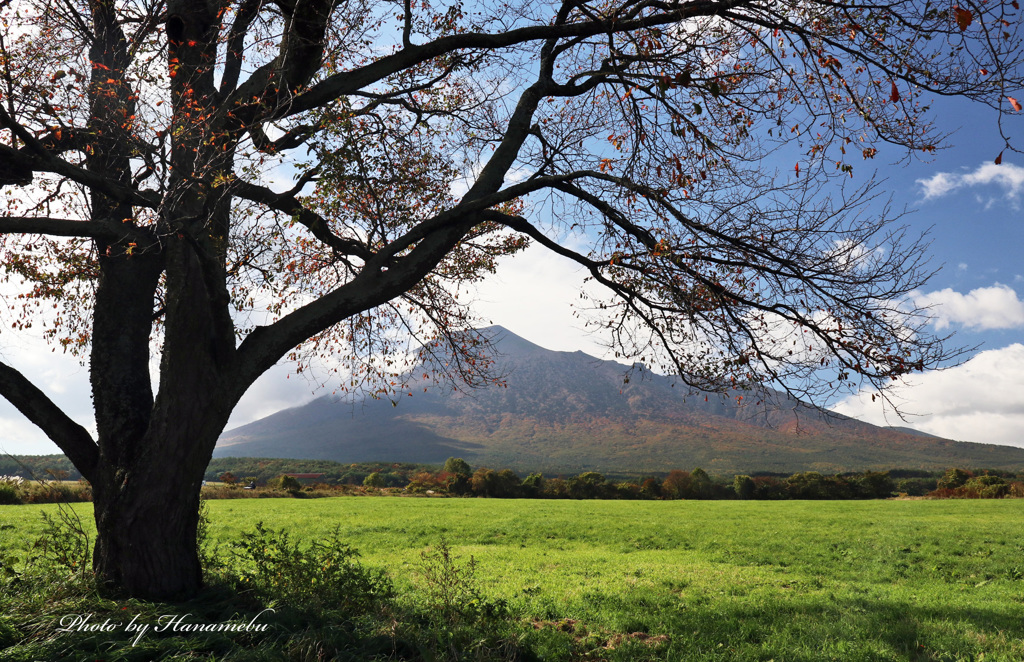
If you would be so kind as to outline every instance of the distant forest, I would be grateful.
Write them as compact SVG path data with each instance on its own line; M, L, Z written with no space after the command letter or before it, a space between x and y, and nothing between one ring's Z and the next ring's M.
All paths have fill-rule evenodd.
M332 461L255 458L215 458L209 465L204 478L210 482L229 482L236 485L279 486L283 474L308 474L299 483L323 488L358 487L361 493L377 491L503 498L708 499L864 499L909 496L987 498L1024 495L1024 474L997 470L951 468L943 472L911 469L829 475L812 471L789 474L767 472L730 476L713 476L701 469L638 474L605 474L589 471L574 475L545 476L536 472L523 477L510 469L495 470L485 467L474 468L455 457L442 466L410 463L341 463ZM32 456L7 456L0 457L0 476L19 476L31 480L80 480L80 474L64 455Z

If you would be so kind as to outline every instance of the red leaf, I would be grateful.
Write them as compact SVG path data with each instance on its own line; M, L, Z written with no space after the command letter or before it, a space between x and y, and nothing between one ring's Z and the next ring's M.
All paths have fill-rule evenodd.
M983 75L988 75L988 70L984 68L982 68L978 71Z
M1006 97L1015 111L1019 112L1024 108L1020 102L1016 99L1012 97Z
M1018 0L1013 0L1010 4L1014 7L1012 8L1019 10L1020 8L1019 3L1016 1Z
M797 177L799 177L800 169L799 163L798 162L795 166L795 172Z
M892 82L891 87L891 94L890 98L893 103L896 103L900 101L900 95L897 87L895 83L896 82Z
M1003 152L1001 151L999 155L996 158L994 162L996 165L1000 165L1002 161Z
M960 8L959 6L954 8L956 22L961 31L965 31L968 26L970 26L973 20L973 13L969 10Z

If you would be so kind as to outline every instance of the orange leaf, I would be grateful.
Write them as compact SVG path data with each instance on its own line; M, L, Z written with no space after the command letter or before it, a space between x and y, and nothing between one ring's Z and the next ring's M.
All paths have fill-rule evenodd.
M960 8L959 6L954 8L956 22L961 31L965 31L968 26L970 26L973 20L973 13L969 10Z
M1002 161L1003 152L1001 151L999 155L996 158L994 162L996 165L1000 165Z
M897 87L894 81L891 84L891 94L890 98L893 103L897 103L900 99L900 95Z
M1012 97L1006 97L1015 111L1020 112L1022 109L1022 104L1016 99Z

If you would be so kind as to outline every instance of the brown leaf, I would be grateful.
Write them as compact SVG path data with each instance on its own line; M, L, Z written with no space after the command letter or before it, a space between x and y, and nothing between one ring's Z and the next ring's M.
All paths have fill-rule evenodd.
M996 165L1000 165L1002 161L1003 154L1002 150L999 155L996 158L994 162Z
M969 10L958 7L954 8L956 22L961 31L965 31L967 27L970 26L973 20L973 13Z
M1012 97L1006 97L1015 111L1020 112L1022 109L1022 104L1016 99Z
M891 94L890 98L893 103L896 103L900 101L900 94L896 85L895 82L892 82L891 87Z

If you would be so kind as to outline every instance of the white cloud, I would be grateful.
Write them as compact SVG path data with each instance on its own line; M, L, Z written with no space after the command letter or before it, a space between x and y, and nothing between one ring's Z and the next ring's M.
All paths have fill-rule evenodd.
M557 256L541 246L533 245L521 253L503 259L496 273L479 285L474 293L474 309L485 322L499 325L532 342L556 351L583 351L599 358L607 353L597 336L586 334L583 321L577 313L585 301L580 298L581 291L601 292L598 286L587 287L583 280L587 275L583 268L568 260Z
M1012 201L1017 201L1024 192L1024 167L1008 164L996 165L992 163L985 163L972 172L948 173L943 172L937 173L930 178L916 180L921 186L926 200L942 197L962 188L975 186L996 185L1003 189L1005 196Z
M0 360L18 370L38 387L71 418L94 433L94 425L88 373L76 357L68 355L45 344L42 340L19 337L15 345L15 334L7 333L4 337L4 345ZM21 454L53 454L61 452L42 432L4 398L0 398L0 453Z
M942 330L953 324L960 324L967 328L978 330L1024 328L1024 301L1020 300L1015 290L1008 286L997 283L993 286L971 290L966 296L949 288L929 293L916 292L911 295L915 304L921 307L929 307L935 319L936 330Z
M882 404L881 400L872 403L870 392L846 398L834 407L834 411L878 425L908 425L924 432L955 440L1018 446L1024 447L1024 345L1016 343L1007 347L981 352L960 366L917 376L910 382L895 386L892 393L894 399L909 416L908 422L903 422Z

